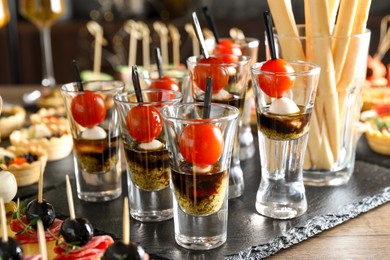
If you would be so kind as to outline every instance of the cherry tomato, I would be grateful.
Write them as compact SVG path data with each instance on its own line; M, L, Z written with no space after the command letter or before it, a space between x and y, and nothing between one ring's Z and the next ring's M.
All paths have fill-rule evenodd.
M292 88L294 82L294 78L289 76L283 75L279 75L276 73L293 73L294 69L283 59L273 59L275 60L270 60L266 62L262 65L261 70L274 73L276 74L262 74L258 75L258 79L260 87L268 96L275 98L280 98L288 91Z
M100 95L87 90L85 90L84 93L77 96L72 100L71 106L71 110L73 117L76 122L82 126L87 128L96 126L104 120L106 116L106 108L104 100Z
M213 57L209 57L208 59L203 58L198 61L199 65L195 66L194 71L193 79L198 87L204 91L206 90L206 79L209 75L212 79L212 92L217 93L227 85L229 80L229 74L227 68L221 65L221 60L217 58Z
M151 89L155 88L156 89L165 89L177 91L180 91L180 87L179 86L175 81L168 77L164 76L163 77L153 81L151 85L150 86Z
M130 135L135 139L140 142L150 142L160 134L162 130L163 121L160 113L155 107L151 106L138 106L131 108L126 117L126 124Z
M232 54L237 56L241 56L242 54L241 50L239 47L239 45L230 40L226 39L221 39L217 44L214 50L213 51L214 54Z
M201 124L197 125L189 125L185 127L179 138L179 149L182 155L186 161L202 166L203 165L209 165L213 164L218 161L221 155L223 150L224 142L221 131L217 126L210 124Z
M176 91L180 91L180 87L175 81L168 77L164 76L163 77L156 80L153 80L150 86L151 89L164 89ZM174 98L176 96L173 94L169 94L164 96L160 93L159 93L154 96L149 95L150 99L150 101L154 102L158 102L164 100L162 99L166 99L169 100Z
M26 158L22 157L16 157L14 158L9 161L9 165L14 164L20 165L26 162L27 162Z
M386 104L377 104L372 107L372 109L376 111L379 116L385 116L390 115L390 104L384 103Z

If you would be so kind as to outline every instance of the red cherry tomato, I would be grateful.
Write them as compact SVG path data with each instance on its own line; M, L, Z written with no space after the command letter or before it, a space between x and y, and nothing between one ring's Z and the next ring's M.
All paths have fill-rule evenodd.
M258 77L259 84L261 89L269 96L275 98L280 98L288 91L292 88L294 82L294 78L284 75L272 74L259 74ZM273 59L275 60L270 60L266 62L262 66L260 70L275 73L293 73L294 69L283 59Z
M221 60L217 58L213 57L209 57L208 59L203 58L198 61L199 65L195 66L194 71L193 79L198 87L204 91L206 90L206 79L209 75L212 79L212 93L217 93L227 85L229 80L229 74L227 68L221 65Z
M151 89L155 88L156 89L165 89L177 91L180 91L180 87L179 86L175 81L168 77L164 76L163 77L153 81L150 86Z
M85 90L84 93L77 96L72 100L71 106L71 110L74 120L79 124L84 127L93 127L99 124L105 119L106 115L106 108L104 100L102 96L87 90Z
M150 89L164 89L176 91L180 91L180 87L175 81L168 77L164 76L164 77L154 80L152 82L150 86ZM164 98L161 93L157 93L153 96L151 92L149 96L151 102L158 102L164 100L162 99L168 100L172 99L176 96L173 94L164 95Z
M185 127L179 138L179 149L182 155L186 161L193 163L197 165L209 165L213 164L218 161L221 155L223 150L224 142L221 131L217 126L210 124L202 124L198 125L189 125Z
M230 40L226 39L223 39L218 42L213 51L214 54L230 54L238 56L241 56L242 54L241 50L239 47L239 45Z
M390 104L386 103L382 104L377 104L372 107L372 109L376 111L379 116L385 116L390 115Z
M150 142L160 134L162 130L162 118L160 113L155 107L151 106L137 106L132 108L131 108L126 117L126 121L127 129L132 137L138 141L143 143Z

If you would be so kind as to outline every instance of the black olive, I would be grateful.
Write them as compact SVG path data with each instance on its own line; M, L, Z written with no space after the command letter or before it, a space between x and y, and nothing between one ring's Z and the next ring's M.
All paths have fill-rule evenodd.
M10 237L8 237L8 240L5 244L0 238L0 259L5 260L15 260L19 259L22 260L23 258L23 250L21 246L18 241Z
M60 233L66 242L70 244L71 243L78 246L82 246L86 244L86 243L92 239L94 233L92 225L87 219L83 218L77 218L72 220L68 218L62 224Z
M46 229L51 226L54 222L55 218L55 211L52 205L44 200L40 203L36 200L32 200L27 206L26 211L26 217L30 224L31 221L41 219L43 224L44 229ZM36 229L37 228L36 221L32 226Z
M118 241L113 244L109 247L107 249L104 254L102 258L102 260L117 260L121 259L126 260L143 260L145 255L145 253L144 249L140 246L134 243L130 243L127 245L123 244L123 242Z

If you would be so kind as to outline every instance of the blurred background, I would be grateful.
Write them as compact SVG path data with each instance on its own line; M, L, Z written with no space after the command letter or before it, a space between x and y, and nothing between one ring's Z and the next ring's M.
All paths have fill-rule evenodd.
M94 37L85 25L90 21L96 21L102 28L105 41L102 52L101 71L109 74L115 77L116 69L119 65L126 65L128 60L130 35L123 27L128 20L142 21L149 27L151 43L150 50L160 45L160 35L153 29L153 22L159 21L167 25L172 24L178 28L180 35L180 61L184 64L187 57L193 54L191 38L185 29L185 25L191 22L191 13L196 10L202 26L207 27L201 10L202 6L208 6L214 17L219 33L221 37L228 37L230 29L234 27L241 29L246 37L252 37L259 38L261 42L259 56L259 60L264 59L264 30L262 13L268 9L266 0L246 0L242 1L222 0L90 0L86 1L74 0L65 0L65 13L51 26L51 41L53 56L54 74L58 84L74 81L70 62L74 59L78 61L81 70L92 70L94 57ZM39 33L37 27L23 17L19 12L19 0L0 0L7 1L10 12L10 22L0 29L0 84L40 84L42 77L42 63ZM378 46L380 31L380 22L383 17L390 14L390 1L372 0L372 5L368 22L368 27L372 32L370 54L374 54ZM303 0L293 0L293 10L297 23L304 23ZM142 65L142 42L138 40L136 63ZM172 41L168 41L170 61L172 61ZM388 53L383 59L384 64L390 63L390 57ZM151 63L154 62L153 52L151 52Z

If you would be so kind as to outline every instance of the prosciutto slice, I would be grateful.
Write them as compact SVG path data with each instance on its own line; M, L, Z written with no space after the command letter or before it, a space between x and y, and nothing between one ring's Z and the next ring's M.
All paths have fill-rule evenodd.
M103 255L105 251L110 245L114 243L113 239L109 235L95 236L86 244L79 249L74 249L70 250L67 254L67 246L65 243L61 243L54 248L54 252L58 255L53 260L72 260L76 259L81 260L90 260L94 259L99 258Z
M38 243L38 234L36 230L35 230L30 229L25 232L14 236L21 244L27 244ZM63 221L59 219L55 219L53 224L49 227L50 233L49 233L46 229L45 234L46 241L50 241L57 240L55 239L57 238L52 236L53 233L56 237L57 236L61 228L62 223ZM28 225L28 221L26 217L24 216L20 218L21 222L17 219L13 219L10 224L10 228L13 232L17 233L24 230L25 229L25 225Z

